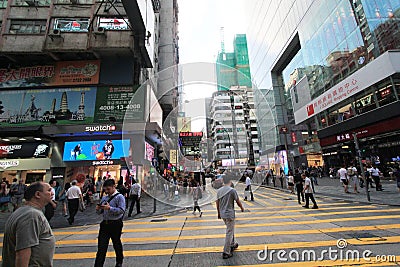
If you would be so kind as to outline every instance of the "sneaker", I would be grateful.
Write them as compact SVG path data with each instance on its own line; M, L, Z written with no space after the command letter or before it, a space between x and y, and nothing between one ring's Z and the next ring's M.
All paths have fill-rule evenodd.
M302 206L303 208L307 208L308 210L309 206Z
M195 215L195 211L193 211L192 214Z
M303 203L299 202L297 203L300 205Z
M232 252L238 248L239 246L239 244L237 243L235 243L234 246L231 246L231 255L232 253Z
M231 254L223 253L222 257L224 258L222 259L227 259L232 257L233 256L232 252Z
M200 217L202 217L203 212L200 212L199 218Z
M318 206L313 206L312 209L318 209Z
M68 217L68 214L64 214L64 217Z

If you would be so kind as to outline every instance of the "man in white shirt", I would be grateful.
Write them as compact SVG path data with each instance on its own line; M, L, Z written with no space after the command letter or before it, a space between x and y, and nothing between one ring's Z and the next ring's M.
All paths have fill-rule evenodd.
M69 224L72 225L74 222L74 218L79 209L79 201L83 201L82 193L80 188L77 186L77 182L78 181L74 180L71 182L71 186L66 193L66 196L68 200L68 205L69 215L70 215L68 219Z
M311 199L312 203L313 201L313 205L312 209L318 209L318 207L313 195L313 190L311 184L311 180L304 172L302 175L305 185L303 191L305 194L306 202L304 206L302 207L307 208L309 208L309 200Z
M130 190L129 195L129 196L131 199L131 203L128 214L128 217L131 217L134 205L135 205L136 202L136 206L137 214L141 214L140 205L141 189L141 185L138 183L133 178L132 183L133 183Z
M338 170L338 175L344 187L344 191L345 193L349 193L348 190L348 178L347 171L345 167L345 165L343 165L341 169Z
M244 201L245 201L249 200L247 198L248 194L250 194L251 200L252 201L254 201L254 197L251 186L251 179L249 175L247 174L246 173L246 178L245 182L246 186L245 191L245 196Z
M376 185L376 191L383 191L382 186L380 182L380 175L381 173L379 169L374 165L373 166L367 169L370 174Z
M353 165L354 164L350 164L350 166L347 170L347 175L351 184L353 185L354 189L354 193L359 193L358 188L359 183L357 167L356 169Z

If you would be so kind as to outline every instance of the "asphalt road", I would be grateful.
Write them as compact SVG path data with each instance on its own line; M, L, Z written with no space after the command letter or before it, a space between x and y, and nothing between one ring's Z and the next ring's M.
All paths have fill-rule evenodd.
M339 266L365 265L372 266L398 266L391 260L400 261L400 209L392 206L358 203L324 197L316 198L320 209L314 210L302 208L292 195L274 189L260 188L255 192L255 202L243 202L248 212L237 212L236 231L236 239L240 246L231 259L223 260L221 254L224 241L225 227L222 221L217 219L215 203L208 204L202 207L205 214L200 218L189 211L185 211L169 216L138 219L125 222L123 237L125 256L124 266L266 266ZM96 248L97 225L56 229L57 246L54 267L75 266L93 266ZM114 266L115 262L113 250L110 244L108 257L105 266ZM361 254L359 261L347 260L345 255L357 251ZM242 198L244 188L240 184L237 188ZM330 249L338 252L332 255L322 252ZM339 249L337 245L339 239L346 247ZM306 256L315 252L316 261ZM286 254L278 258L278 250L283 250ZM296 257L298 252L300 262L293 261ZM368 257L362 259L362 253L367 253ZM335 254L338 260L331 259ZM286 259L289 254L293 259ZM377 259L376 255L385 256ZM264 256L266 248L268 257Z

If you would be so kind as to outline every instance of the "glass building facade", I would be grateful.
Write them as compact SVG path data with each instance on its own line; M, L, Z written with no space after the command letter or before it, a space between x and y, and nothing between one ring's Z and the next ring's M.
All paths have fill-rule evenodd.
M370 113L386 106L395 105L399 100L399 75L397 71L382 73L379 79L338 101L330 93L335 87L344 83L346 87L349 79L356 83L364 79L361 75L362 71L376 65L375 60L387 54L390 62L398 58L396 50L400 49L400 0L334 0L330 1L314 0L283 0L270 2L257 1L249 6L249 30L248 34L250 63L256 83L266 94L256 97L257 106L262 107L267 99L273 99L274 103L270 105L275 118L275 128L271 123L263 125L262 112L260 112L260 128L264 128L261 134L261 145L267 154L270 149L263 145L269 143L273 132L278 133L276 150L287 142L293 165L306 164L323 164L322 157L326 143L321 141L322 149L319 140L327 138L331 135L340 135L341 124L366 114L371 117ZM319 111L312 110L317 106L316 100L325 99L327 104ZM299 120L295 114L306 107L309 116ZM281 126L289 127L289 136L278 134ZM379 149L372 148L370 153L378 153ZM388 159L397 155L389 153ZM368 127L367 123L359 127ZM384 142L391 142L390 138Z

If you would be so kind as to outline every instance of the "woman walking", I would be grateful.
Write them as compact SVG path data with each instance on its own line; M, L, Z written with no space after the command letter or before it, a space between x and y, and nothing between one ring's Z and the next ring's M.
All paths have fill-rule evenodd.
M9 189L7 188L7 184L4 182L2 182L0 186L0 211L3 212L9 211L9 204L11 200L9 193Z
M198 200L202 198L202 190L200 186L200 183L197 182L197 186L194 188L193 193L194 209L193 214L197 213L196 212L197 209L200 213L199 217L202 217L203 212L202 212L198 203Z

